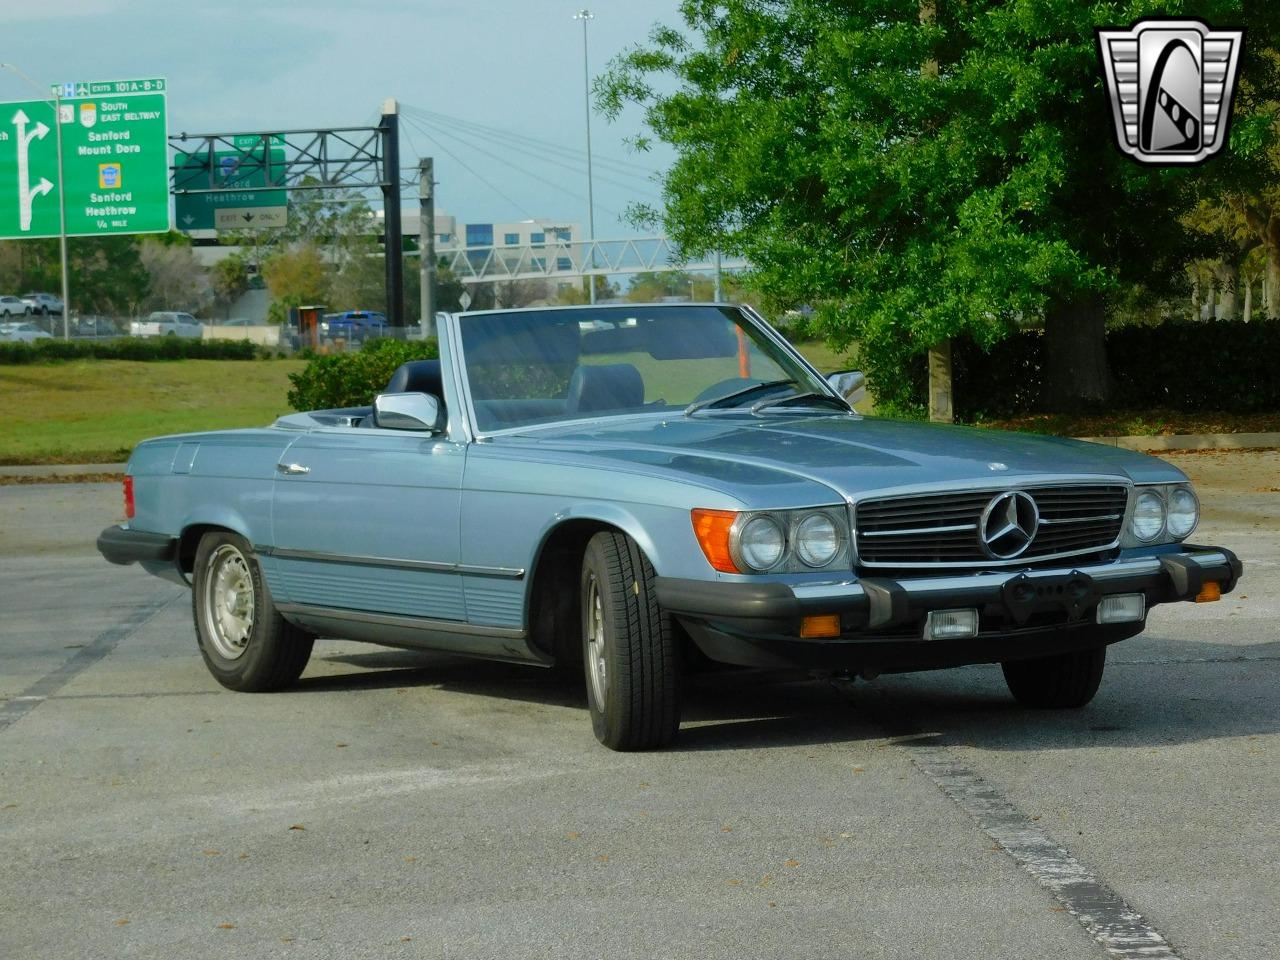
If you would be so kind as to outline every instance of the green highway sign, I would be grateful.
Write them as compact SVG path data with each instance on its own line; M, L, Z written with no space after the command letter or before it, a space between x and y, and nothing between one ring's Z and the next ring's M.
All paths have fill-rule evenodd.
M59 84L55 92L62 96L61 117L56 117L53 99L0 104L0 239L59 236L57 125L61 126L65 188L66 232L71 236L160 232L169 230L169 174L165 82L157 79Z
M287 211L287 190L253 190L267 185L267 174L264 164L269 158L273 182L283 183L285 160L284 148L274 145L283 143L283 137L273 136L269 155L264 155L261 136L244 135L233 138L236 150L214 151L212 182L206 153L184 156L175 177L175 220L178 229L186 231L201 229L237 229L285 226ZM181 193L182 190L207 190L211 187L228 188L214 193Z
M254 134L247 134L233 136L233 146L238 149L245 149L257 146L262 143L262 135ZM282 134L271 134L270 140L273 147L284 145L285 139Z

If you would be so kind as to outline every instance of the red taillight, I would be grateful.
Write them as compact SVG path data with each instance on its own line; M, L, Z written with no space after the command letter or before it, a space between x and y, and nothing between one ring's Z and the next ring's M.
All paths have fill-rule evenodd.
M133 477L127 474L123 479L123 490L125 513L126 519L132 519L135 515L135 507Z

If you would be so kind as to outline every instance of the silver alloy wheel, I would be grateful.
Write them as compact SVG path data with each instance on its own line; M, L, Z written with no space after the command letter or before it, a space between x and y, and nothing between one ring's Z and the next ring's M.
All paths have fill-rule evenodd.
M592 697L598 711L603 713L606 707L608 691L603 608L603 603L598 581L594 575L590 575L588 583L586 632L587 646L586 656Z
M247 648L253 630L255 609L253 582L248 563L241 551L231 544L222 544L213 552L207 563L202 600L202 614L206 633L216 653L223 659L235 660L242 656Z

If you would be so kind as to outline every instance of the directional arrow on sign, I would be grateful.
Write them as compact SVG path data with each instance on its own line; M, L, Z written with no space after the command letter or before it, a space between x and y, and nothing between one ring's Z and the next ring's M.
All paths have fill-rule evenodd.
M242 219L247 223L252 221L254 219L254 215L251 213L246 212L246 213L242 215Z
M190 214L187 214L182 218L182 222L189 228L195 221L195 217Z
M32 140L43 139L49 132L49 127L42 122L38 122L29 134L26 128L30 119L21 108L13 116L11 121L16 128L18 140L17 151L20 230L27 231L31 230L32 210L32 203L35 197L49 193L53 188L53 184L43 177L35 187L31 187L29 167L29 147Z

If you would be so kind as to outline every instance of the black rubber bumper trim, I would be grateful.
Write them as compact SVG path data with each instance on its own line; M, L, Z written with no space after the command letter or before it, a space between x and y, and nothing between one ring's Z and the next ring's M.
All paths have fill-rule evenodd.
M108 562L120 565L146 561L165 562L171 561L176 557L177 539L163 534L134 530L119 526L113 526L104 529L97 539L97 549Z
M1033 614L1046 609L1065 609L1071 622L1081 620L1106 593L1144 592L1148 605L1194 599L1206 581L1218 581L1224 594L1233 590L1242 573L1242 563L1226 548L1184 545L1186 552L1223 554L1225 563L1205 567L1181 555L1161 555L1159 571L1112 578L1095 578L1076 570L1059 574L1023 573L1000 585L964 586L926 591L908 591L900 582L887 578L861 578L861 593L844 596L797 598L788 584L706 581L659 577L655 580L659 603L670 613L710 621L719 621L745 631L790 633L806 614L851 614L846 624L858 630L874 630L909 623L932 609L999 604L1016 624L1026 623Z
M678 578L656 577L655 584L659 604L668 612L716 619L729 618L736 620L771 620L790 619L800 616L802 606L788 585L775 582L750 583L691 580Z

